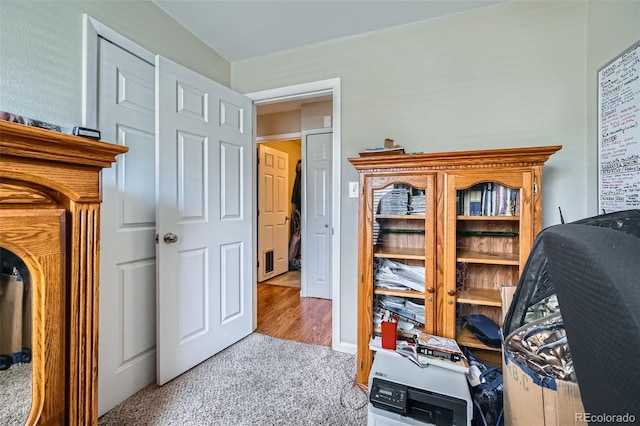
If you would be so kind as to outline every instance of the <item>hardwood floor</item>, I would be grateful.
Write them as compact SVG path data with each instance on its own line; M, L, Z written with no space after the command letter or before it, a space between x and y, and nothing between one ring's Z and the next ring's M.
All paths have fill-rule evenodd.
M331 347L331 300L311 298L301 298L299 288L257 283L257 332L274 337L306 343Z
M263 282L265 284L286 286L301 288L301 271L289 271L285 273Z

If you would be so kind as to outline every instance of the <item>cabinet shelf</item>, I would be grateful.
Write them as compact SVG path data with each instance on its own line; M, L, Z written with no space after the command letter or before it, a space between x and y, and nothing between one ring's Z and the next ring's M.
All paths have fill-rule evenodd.
M475 288L470 288L459 293L456 299L458 303L472 304L486 306L501 307L501 299L500 290L495 289Z
M379 214L375 216L377 220L387 220L385 219L394 220L420 220L424 221L425 219L425 215L383 215Z
M386 258L423 260L426 258L425 253L424 247L414 248L407 247L407 248L386 247L384 248L376 248L374 253L374 257Z
M506 253L497 253L481 252L462 250L457 251L456 261L458 262L502 265L519 266L520 263L518 254Z
M483 216L479 215L469 216L465 216L459 215L456 220L465 221L505 221L516 222L520 220L520 216Z
M397 296L411 298L417 298L421 299L425 297L425 293L409 289L406 290L390 289L382 287L374 287L374 294L384 295Z
M486 350L497 352L501 352L502 348L500 347L496 348L486 345L478 340L468 329L462 329L457 331L456 340L459 345L468 347L472 348L476 348Z

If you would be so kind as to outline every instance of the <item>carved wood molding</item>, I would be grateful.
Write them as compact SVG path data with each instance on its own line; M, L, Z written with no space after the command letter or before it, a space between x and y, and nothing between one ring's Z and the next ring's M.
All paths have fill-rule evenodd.
M536 147L462 151L422 154L386 155L349 158L349 160L359 172L397 172L409 168L424 171L432 170L471 169L481 169L501 167L527 167L544 164L552 154L560 150L563 146L542 146Z
M126 152L129 148L0 120L0 213L13 217L34 216L48 217L54 212L60 212L58 229L60 252L54 266L49 257L29 254L40 253L52 239L44 232L37 232L38 226L30 226L31 238L16 240L15 231L0 229L0 245L14 248L19 255L25 256L31 271L46 271L36 288L42 292L34 297L33 327L35 336L33 357L34 367L33 384L35 401L27 424L97 425L98 403L97 393L98 355L99 229L100 207L100 173L103 167L110 167L117 155ZM12 230L21 222L15 221Z

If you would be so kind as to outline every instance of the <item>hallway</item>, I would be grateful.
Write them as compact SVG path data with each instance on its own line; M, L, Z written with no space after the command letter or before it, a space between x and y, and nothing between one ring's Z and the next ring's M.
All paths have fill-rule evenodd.
M284 281L287 285L261 283L257 284L257 332L274 337L306 343L331 347L332 316L332 301L327 299L305 298L300 298L300 288L288 285L295 285L295 273L289 272L271 281L279 279Z

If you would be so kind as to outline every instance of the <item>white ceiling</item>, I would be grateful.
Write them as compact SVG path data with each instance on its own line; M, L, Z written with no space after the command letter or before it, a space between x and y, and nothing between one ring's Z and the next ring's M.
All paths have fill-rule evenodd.
M228 61L233 62L328 40L345 37L459 13L504 2L510 0L277 0L152 0L163 10Z

